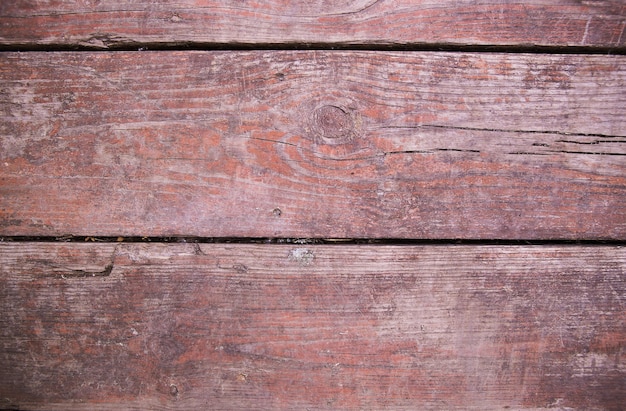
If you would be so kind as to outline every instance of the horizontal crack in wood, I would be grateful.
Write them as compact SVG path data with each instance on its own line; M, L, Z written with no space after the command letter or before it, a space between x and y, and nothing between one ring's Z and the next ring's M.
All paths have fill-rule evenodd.
M596 133L585 133L567 132L552 130L518 130L504 129L486 128L472 127L431 124L420 124L413 126L385 126L381 128L394 129L403 129L434 128L460 130L472 131L495 132L510 133L533 134L550 134L568 136L598 137L605 138L622 138L626 137L621 135L611 135Z
M103 271L95 271L76 269L71 270L61 275L62 278L74 278L97 277L109 277L114 267L113 264L108 264Z

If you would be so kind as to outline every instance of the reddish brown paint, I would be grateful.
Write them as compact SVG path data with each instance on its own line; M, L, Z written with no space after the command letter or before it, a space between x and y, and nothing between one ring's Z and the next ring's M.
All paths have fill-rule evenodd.
M139 49L180 46L181 51L150 53L1 53L0 64L0 409L476 409L549 409L620 410L626 402L624 376L626 255L621 247L596 246L363 246L77 243L2 242L15 235L89 235L350 237L512 239L623 239L626 231L624 142L626 85L624 57L607 55L624 50L625 10L622 1L578 2L559 0L550 4L461 4L457 2L374 1L234 2L62 2L0 1L0 48L22 50L83 47ZM515 54L316 51L189 52L182 43L200 47L316 44L329 49L339 46L418 48L493 46ZM520 47L559 53L571 45L587 55L518 54Z
M32 409L126 408L195 409L209 406L213 409L383 409L547 409L557 405L577 409L619 409L625 398L624 352L626 316L621 308L626 294L626 254L622 247L542 246L335 246L291 245L4 243L0 245L0 343L3 348L0 367L13 372L0 374L0 394L5 406ZM75 272L101 273L112 266L107 276L75 276Z
M172 4L125 0L115 2L81 3L65 0L31 6L25 1L4 2L0 7L0 43L10 45L78 45L95 48L157 46L165 44L306 44L333 43L343 45L416 45L461 46L470 45L582 47L601 47L623 49L625 43L626 9L621 1L582 2L567 0L552 1L549 5L538 2L520 4L504 3L499 4L461 3L451 0L432 2L417 2L408 0L297 2L279 0L238 3L236 7L226 1L202 1L183 0Z
M622 56L567 56L434 53L289 51L285 52L153 52L4 54L3 86L6 102L2 123L6 134L0 154L0 235L30 235L262 237L541 239L622 239L626 233L625 180L626 59Z

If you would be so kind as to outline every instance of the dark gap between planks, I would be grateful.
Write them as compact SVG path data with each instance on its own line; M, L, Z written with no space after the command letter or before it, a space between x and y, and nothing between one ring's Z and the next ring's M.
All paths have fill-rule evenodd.
M119 51L249 51L257 50L264 51L294 51L298 50L327 51L333 50L342 51L391 51L424 52L435 51L439 52L480 53L511 53L548 54L564 55L571 54L602 55L626 55L626 46L614 47L588 46L552 46L530 45L471 45L445 44L382 44L360 43L234 43L175 42L171 43L115 43L101 47L84 45L52 44L32 44L10 45L0 44L0 52L27 52L100 51L104 52Z
M626 240L585 240L551 239L542 240L524 239L416 239L376 238L282 238L260 237L205 237L171 236L160 237L154 236L79 236L67 235L65 236L0 236L0 242L70 242L75 243L88 242L111 243L192 243L215 244L291 244L295 245L304 244L312 245L316 244L333 245L477 245L504 246L509 245L513 246L524 245L560 245L611 246L626 246Z

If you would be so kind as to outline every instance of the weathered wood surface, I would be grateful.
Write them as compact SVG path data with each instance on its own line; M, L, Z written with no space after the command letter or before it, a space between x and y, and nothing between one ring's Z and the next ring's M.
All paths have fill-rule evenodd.
M626 231L626 56L363 52L160 52L5 53L0 56L0 145L0 235L103 235L241 237L282 237L538 239L625 239Z
M26 409L325 409L558 409L619 410L626 402L626 251L624 247L486 246L351 246L171 244L0 243L0 399L2 407Z
M410 45L435 44L440 45L591 46L623 49L626 42L626 6L622 0L588 1L563 0L511 2L438 0L434 1L394 0L308 1L274 0L261 2L205 1L184 0L175 2L135 1L63 1L4 1L0 3L0 44L18 46L47 45L78 45L100 48L123 46L178 44L284 44L325 43L367 45Z

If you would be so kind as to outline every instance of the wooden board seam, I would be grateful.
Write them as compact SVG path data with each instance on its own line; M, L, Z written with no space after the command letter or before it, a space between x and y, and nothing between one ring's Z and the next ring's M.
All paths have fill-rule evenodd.
M69 45L61 43L35 44L26 43L20 44L12 44L0 41L0 52L80 52L107 51L111 52L148 51L294 51L370 51L397 52L443 52L476 53L525 54L541 54L564 55L578 54L591 55L626 55L626 46L613 47L599 46L526 46L474 45L468 46L445 43L428 44L416 43L407 43L386 45L361 43L282 43L229 43L183 42L161 43L136 42L120 43L112 42L105 47L89 46L84 44L74 45Z

